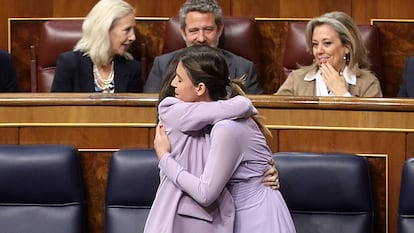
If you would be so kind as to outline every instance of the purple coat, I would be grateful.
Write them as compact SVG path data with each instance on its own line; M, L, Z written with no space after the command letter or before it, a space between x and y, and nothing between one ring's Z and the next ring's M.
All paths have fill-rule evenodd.
M215 122L210 134L210 147L203 173L195 173L181 164L174 151L161 158L159 166L161 171L176 185L201 205L207 207L221 199L224 189L230 192L234 202L235 210L234 230L226 232L243 233L259 232L264 233L295 233L295 228L289 210L280 192L267 187L262 184L263 174L269 167L269 161L272 157L272 153L261 130L252 118L231 119ZM182 232L183 228L174 232ZM191 104L197 106L199 102Z
M201 102L195 104L184 102L172 97L165 98L159 105L159 115L160 121L166 129L171 143L171 153L182 168L196 175L202 175L210 147L210 126L220 120L225 119L232 119L249 116L256 111L249 98L238 96L225 101ZM234 204L230 193L227 188L222 189L215 199L207 205L201 205L183 192L161 171L160 174L160 182L155 199L148 217L144 231L146 233L170 233L177 232L181 233L192 232L197 228L197 233L226 233L233 232L234 222Z

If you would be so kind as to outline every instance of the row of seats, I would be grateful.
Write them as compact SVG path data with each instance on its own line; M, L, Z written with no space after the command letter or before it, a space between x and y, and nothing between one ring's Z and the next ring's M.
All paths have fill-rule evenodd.
M76 149L70 146L60 145L2 145L0 149L0 232L19 233L25 232L36 233L56 232L63 233L87 233L87 202L83 178L81 170L80 159ZM146 218L153 201L159 180L158 163L154 150L150 149L141 149L139 150L125 150L115 153L110 164L110 171L108 179L105 207L105 233L135 233L143 231Z
M31 92L49 92L55 71L57 58L60 53L71 50L82 35L82 20L75 20L55 20L47 21L42 25L38 47L32 46L31 71ZM261 50L261 42L259 29L254 20L246 17L223 17L224 29L223 34L220 38L219 47L225 49L250 60L255 64L260 82L262 76L261 72L263 65ZM283 67L283 82L291 71L298 68L298 64L303 65L307 65L311 64L313 58L310 54L306 52L306 45L305 34L306 22L300 21L293 21L289 23L284 55L282 63ZM381 82L383 78L382 72L381 49L379 41L379 34L377 28L373 25L364 24L358 26L361 31L364 42L369 51L369 58L373 64L372 69ZM161 53L167 53L185 47L180 31L179 17L172 17L166 25L164 38L169 38L164 43ZM143 67L142 73L144 83L150 68L146 58L146 49L145 44L141 43L138 46L136 42L132 48L132 53L136 59L141 61Z
M32 45L30 74L31 80L31 92L49 92L51 87L56 67L56 62L59 54L73 49L76 43L82 37L82 26L83 20L72 19L68 20L52 20L44 22L41 28L39 38L39 46ZM233 52L252 61L256 65L256 69L260 72L262 64L260 50L261 47L258 28L254 20L246 17L223 17L225 28L219 42L220 47ZM181 36L179 18L172 16L166 25L164 38L168 38L164 43L162 50L163 54L185 47L185 43ZM143 69L141 74L145 83L150 68L146 56L146 45L143 43L137 43L138 40L130 47L130 51L136 60L140 61ZM245 47L246 40L250 46Z
M60 145L5 145L0 147L0 227L4 232L13 233L26 232L41 233L48 232L81 233L87 231L86 211L86 197L78 153L74 147ZM332 232L347 233L361 233L374 232L374 206L372 188L368 162L364 157L348 154L327 154L280 152L273 155L280 175L281 191L291 212L298 233L311 232L328 233ZM124 149L113 153L110 163L105 203L105 233L121 232L125 233L142 232L159 183L158 160L153 149ZM414 232L414 203L412 197L414 193L414 159L409 159L404 166L402 180L399 213L399 233Z

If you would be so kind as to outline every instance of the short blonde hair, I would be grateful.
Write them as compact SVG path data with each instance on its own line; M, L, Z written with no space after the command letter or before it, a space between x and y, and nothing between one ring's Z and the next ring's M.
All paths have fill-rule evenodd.
M131 13L135 14L135 9L128 3L122 0L100 0L87 15L83 23L82 28L83 33L82 37L77 43L73 51L80 51L91 58L91 59L95 64L106 65L110 63L112 58L111 49L111 42L109 32L117 22L121 18ZM127 52L124 56L128 59L132 59L132 55Z
M348 48L350 52L347 58L347 64L351 70L355 72L358 68L369 69L370 63L368 59L368 51L365 45L364 45L360 31L358 27L350 16L342 12L338 12L334 11L322 15L309 21L307 25L306 32L307 49L313 56L312 43L312 38L315 27L322 25L328 25L332 27L338 34L342 44ZM313 64L315 67L319 64Z

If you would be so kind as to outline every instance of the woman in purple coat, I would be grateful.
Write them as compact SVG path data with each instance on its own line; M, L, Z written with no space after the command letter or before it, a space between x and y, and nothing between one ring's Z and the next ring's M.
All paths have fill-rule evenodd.
M198 106L192 105L175 98L164 98L168 96L174 96L174 91L169 84L174 76L178 60L174 60L171 64L166 79L162 89L159 97L162 101L159 106L160 119L169 130L170 138L174 144L172 148L176 160L194 174L202 174L209 150L211 125L220 119L247 117L256 111L248 98L241 96L227 100L210 102L203 102ZM160 184L144 229L144 233L171 233L176 232L183 233L192 233L196 228L198 233L226 233L233 232L234 222L234 205L233 200L227 188L223 188L217 200L207 206L202 206L180 189L160 171ZM273 167L262 174L264 184L273 188L278 188L277 171ZM205 114L207 109L216 114L212 115ZM197 154L197 156L188 156L192 154ZM274 175L269 177L270 173Z
M228 79L228 71L224 59L215 49L204 46L194 46L189 48L181 58L176 70L176 75L171 84L174 88L175 98L166 98L159 105L160 122L154 143L160 161L159 165L162 175L198 203L206 207L223 199L223 192L230 192L235 207L234 226L233 232L270 232L296 232L288 209L279 191L267 188L262 185L263 173L268 168L272 155L262 131L263 127L254 117L244 117L240 115L236 118L224 120L217 108L211 109L204 105L208 103L214 103L227 97L226 87L231 86L234 92L243 93L240 83ZM209 147L203 148L208 151L208 155L204 157L205 151L176 151L177 144L187 144L189 138L198 137L197 133L205 131L206 122L214 124L209 135ZM198 173L191 171L186 164L179 160L183 157L191 158L196 156L199 161L205 159L204 169ZM180 116L185 115L186 122L164 113L169 108L180 108L193 109ZM170 127L172 120L186 125L188 134L183 138L177 138L174 133L176 129ZM222 223L233 220L232 212L218 212L225 217L222 222L217 223L216 227L220 228ZM176 232L187 229L190 225L177 225ZM191 213L197 210L188 206L181 214ZM204 232L204 228L196 228L198 232ZM171 149L168 139L171 139Z

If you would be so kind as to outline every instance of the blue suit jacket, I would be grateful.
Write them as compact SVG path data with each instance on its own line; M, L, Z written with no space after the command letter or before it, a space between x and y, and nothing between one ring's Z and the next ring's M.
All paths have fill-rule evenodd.
M254 63L242 57L236 55L230 52L225 50L221 50L227 62L229 69L230 77L232 79L241 77L243 74L247 74L246 85L248 95L249 94L260 94L264 92L261 86L258 82L255 68ZM181 51L181 49L166 54L155 57L153 65L144 87L144 92L149 93L157 93L160 91L160 87L168 66L171 61L176 54Z
M0 50L0 92L19 92L20 90L16 76L16 71L14 63L12 58L10 54L4 51Z
M414 97L414 56L410 56L407 60L403 76L403 80L400 86L399 92L398 93L398 97Z
M59 55L55 74L51 89L51 92L95 92L95 88L93 72L93 64L91 60L88 56L83 56L82 52L78 51L69 51ZM135 60L128 60L123 57L116 56L114 59L114 70L115 92L142 92L143 86L141 75L141 66L139 62Z

